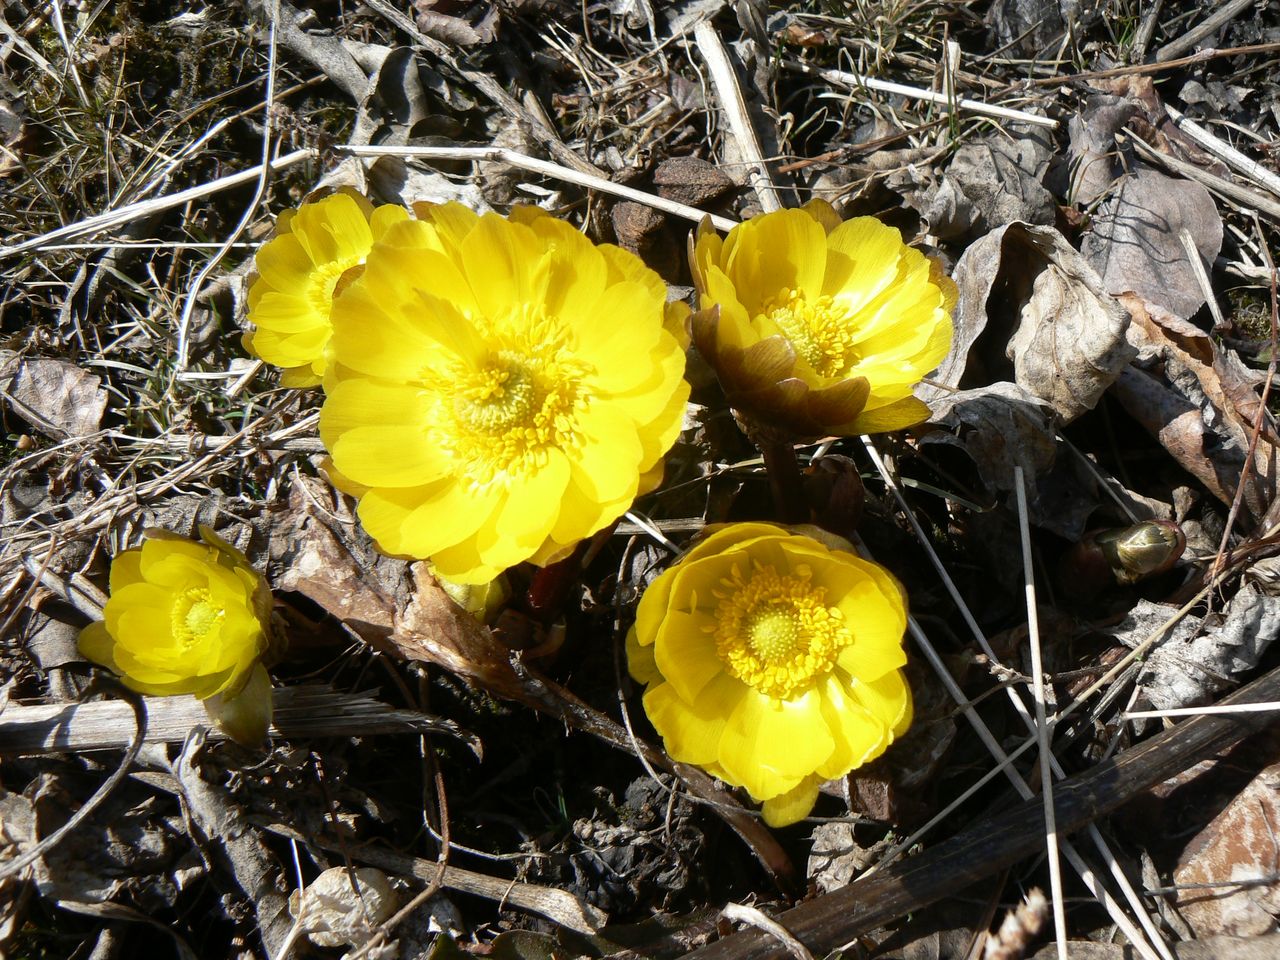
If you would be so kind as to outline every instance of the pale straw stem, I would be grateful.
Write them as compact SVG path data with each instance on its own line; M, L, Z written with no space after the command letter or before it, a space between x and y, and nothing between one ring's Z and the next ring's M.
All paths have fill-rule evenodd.
M1040 755L1041 788L1044 811L1046 852L1049 868L1056 944L1059 960L1068 960L1065 909L1058 846L1058 837L1053 797L1053 776L1050 760L1051 756L1050 733L1046 715L1044 673L1040 638L1029 525L1023 469L1015 465L1015 483L1023 564L1024 585L1032 672L1036 732Z
M709 20L702 20L696 26L694 32L695 41L708 69L713 87L744 160L752 187L756 194L762 210L767 213L778 210L782 207L765 161L758 137L752 124L732 66L722 40Z
M814 67L799 61L785 59L783 65L798 72L819 77L829 82L853 89L864 88L926 101L948 108L956 108L976 114L1023 122L1055 130L1059 125L1057 121L1044 116L989 104L968 98L956 98L937 92L839 70Z

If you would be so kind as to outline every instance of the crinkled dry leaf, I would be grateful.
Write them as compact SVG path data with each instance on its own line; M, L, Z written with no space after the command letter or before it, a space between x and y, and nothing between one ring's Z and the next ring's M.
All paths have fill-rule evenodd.
M24 357L10 350L0 350L0 396L15 414L48 436L58 440L91 435L98 430L107 402L107 392L101 388L101 377L85 372L70 362L50 358Z
M1032 394L1049 402L1066 422L1091 409L1135 354L1124 338L1129 316L1101 287L1097 275L1055 229L1016 222L991 232L970 246L958 263L953 275L960 295L953 316L955 333L951 350L931 379L953 387L960 385L974 345L990 323L1013 326L1006 353L1013 363L1015 381ZM925 384L919 391L921 398L935 405L947 392Z
M1054 228L1012 224L1004 230L1002 267L1016 286L1018 277L1032 276L1029 289L1021 290L1021 321L1005 352L1013 360L1016 382L1051 403L1067 423L1093 407L1135 354L1124 337L1130 319L1124 309L1102 289L1098 276Z
M930 432L920 439L922 447L937 444L960 448L971 458L990 488L1007 493L1015 488L1015 466L1021 466L1029 484L1053 465L1056 455L1053 412L1047 403L1015 383L1002 382L981 388L956 392L934 403L931 423L944 429Z
M1190 317L1205 304L1205 296L1180 235L1186 230L1194 240L1203 268L1210 271L1223 243L1223 225L1214 200L1203 186L1188 180L1172 178L1150 169L1140 169L1123 180L1117 193L1099 207L1093 219L1093 229L1085 235L1080 252L1101 277L1104 289L1113 295L1131 291L1180 317Z
M864 847L858 841L853 823L845 822L830 822L817 825L813 833L813 841L806 865L806 877L815 884L818 890L825 893L844 887L875 861L881 851L876 847Z
M1223 356L1201 330L1130 294L1119 299L1131 314L1130 341L1139 348L1139 361L1123 373L1112 392L1131 416L1164 446L1180 466L1201 481L1213 495L1227 505L1232 502L1241 479L1258 402L1252 376L1234 356ZM1241 503L1244 517L1256 523L1274 497L1275 472L1268 443L1259 444Z
M357 631L364 639L386 650L386 640L391 634L397 603L408 600L410 584L405 563L379 555L365 537L353 536L350 514L341 496L323 481L298 475L289 489L286 515L277 517L272 544L271 580L276 590L299 592Z
M1052 194L1041 183L1052 155L1052 147L1044 128L1024 126L1012 139L1004 135L964 144L956 152L923 211L932 232L941 237L960 236L972 229L982 231L1015 221L1052 225L1055 215L1055 204Z
M431 574L426 563L416 563L411 567L415 590L407 603L396 611L392 642L405 658L435 663L459 676L471 679L492 693L517 699L529 699L526 686L517 675L510 662L511 650L452 600Z
M388 877L380 870L370 867L355 868L350 871L345 867L334 867L324 871L301 892L295 890L289 897L289 911L314 944L324 947L359 946L366 942L383 922L395 911L399 898ZM359 888L358 892L352 885L352 873Z
M1234 685L1243 675L1254 669L1280 631L1280 598L1266 595L1257 584L1245 583L1228 603L1223 613L1212 613L1202 618L1183 617L1149 655L1137 682L1155 709L1170 709L1205 704L1216 694ZM1155 602L1141 599L1120 624L1110 632L1123 644L1134 648L1146 640L1176 613L1177 606Z
M1280 823L1280 765L1272 765L1262 770L1188 845L1171 880L1178 886L1256 881L1262 882L1239 887L1183 889L1174 895L1179 913L1199 938L1221 934L1254 937L1276 931L1280 907L1280 885L1276 881L1276 825Z

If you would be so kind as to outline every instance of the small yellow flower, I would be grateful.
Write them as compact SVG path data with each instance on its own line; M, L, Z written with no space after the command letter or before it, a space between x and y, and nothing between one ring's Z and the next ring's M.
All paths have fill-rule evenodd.
M765 523L736 523L717 528L651 584L638 605L636 624L626 640L631 676L648 686L642 703L673 760L698 765L763 802L764 819L772 826L787 825L806 816L816 802L819 786L881 755L912 721L910 691L901 670L907 660L901 642L906 622L905 597L899 584L886 570L847 551L848 543L811 527L787 528Z
M203 526L200 543L170 535L151 539L114 557L110 571L110 595L104 609L104 620L83 628L78 643L82 656L117 673L126 686L141 693L159 696L191 694L224 711L237 699L250 695L258 702L243 705L254 715L246 734L242 727L227 729L235 738L253 742L263 737L270 714L270 684L261 661L269 646L272 599L266 583L240 552Z
M331 334L330 311L343 276L363 264L373 244L390 224L408 218L408 212L400 206L386 205L374 208L367 199L352 191L342 191L283 213L277 221L276 235L257 252L255 262L258 275L248 294L249 320L257 329L244 337L245 347L267 362L285 369L280 380L286 386L313 386L320 383L327 363L326 353Z
M733 228L723 240L705 223L692 246L691 263L700 305L692 323L694 343L715 369L731 404L750 419L800 436L845 435L894 430L915 424L928 417L929 407L912 395L912 388L945 357L951 342L955 286L934 262L904 244L898 231L868 216L842 222L829 205L816 200L803 208L763 214Z
M358 517L382 550L393 555L430 559L441 576L461 584L483 584L522 560L544 565L568 554L576 543L610 524L661 477L661 458L678 436L689 387L683 382L684 353L677 334L685 313L665 305L666 285L636 257L614 246L593 244L570 226L531 208L517 208L509 219L451 204L415 207L418 218L391 226L372 250L364 272L334 305L332 359L319 431L331 458L332 481L359 498Z

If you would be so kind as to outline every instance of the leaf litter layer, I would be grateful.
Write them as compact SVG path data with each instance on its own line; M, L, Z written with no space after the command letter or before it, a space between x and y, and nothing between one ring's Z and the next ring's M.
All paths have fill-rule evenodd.
M15 956L341 952L410 957L445 952L674 956L696 949L737 957L841 946L852 956L1025 956L1054 938L1058 903L1069 956L1253 956L1274 949L1277 907L1269 812L1279 758L1263 712L1165 720L1133 714L1210 706L1232 695L1274 701L1277 524L1270 387L1276 352L1272 249L1280 216L1273 4L1107 4L1086 12L1028 0L983 4L542 3L377 2L358 5L9 4L0 23L2 473L0 790L0 941ZM687 298L686 235L705 211L722 227L761 211L826 198L847 217L874 214L947 263L960 288L954 350L921 390L931 423L903 434L805 444L799 450L809 520L860 543L906 585L915 622L909 648L916 721L883 758L828 786L809 822L770 832L739 796L663 755L626 672L621 640L641 592L708 523L776 518L768 481L706 366L691 358L692 403L661 487L567 567L515 571L508 607L492 632L459 612L424 570L378 555L324 475L314 392L287 390L242 351L240 333L252 254L278 214L317 190L345 185L387 203L458 200L478 211L532 202L636 253ZM290 643L275 670L276 735L265 753L196 733L201 707L185 698L134 699L79 658L75 635L102 607L107 561L156 527L190 535L203 522L244 551L271 583ZM1050 766L1063 829L1061 878L1045 860L1041 767ZM1039 644L1053 761L1038 761L1031 646ZM1037 617L1028 615L1020 521L1029 525ZM1048 890L985 942L1030 886Z

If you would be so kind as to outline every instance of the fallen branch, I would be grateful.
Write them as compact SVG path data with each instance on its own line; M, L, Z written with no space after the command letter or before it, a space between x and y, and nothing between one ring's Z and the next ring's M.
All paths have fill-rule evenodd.
M776 920L816 956L834 951L872 929L923 908L1043 850L1043 808L1038 796L1006 811L998 811L923 854L786 911ZM1269 725L1268 713L1200 716L1179 724L1074 778L1060 782L1054 787L1057 828L1065 834L1079 829L1112 812L1147 790ZM776 939L755 929L729 936L685 955L686 960L770 960L788 955ZM1221 701L1225 704L1268 702L1280 698L1280 671L1279 667Z

